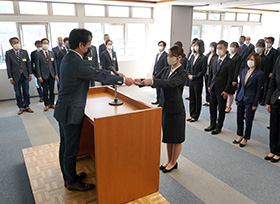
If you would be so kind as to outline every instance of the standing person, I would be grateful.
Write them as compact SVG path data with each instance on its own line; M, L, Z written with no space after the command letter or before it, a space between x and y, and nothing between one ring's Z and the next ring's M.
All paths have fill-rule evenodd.
M196 122L198 119L200 115L202 103L202 97L203 81L203 77L206 72L207 66L207 59L205 55L203 54L205 50L204 46L204 42L202 40L198 40L194 45L194 55L192 55L190 60L189 61L188 69L187 71L189 82L189 88L190 106L189 104L190 112L190 118L187 119L187 121L192 122Z
M58 37L57 39L57 43L58 45L56 47L52 48L52 50L54 54L55 59L57 62L58 63L59 51L65 48L64 47L63 39L62 37ZM56 65L58 66L58 64Z
M64 48L60 50L59 49L58 56L58 60L57 58L58 63L57 61L58 67L57 65L58 73L58 79L59 77L60 70L59 70L61 62L64 56L69 53L70 49L69 42L69 38L67 37L63 39L64 44Z
M142 85L151 86L154 88L162 88L164 96L164 100L160 100L160 104L163 108L162 124L163 130L163 142L168 144L167 145L168 161L164 164L159 167L163 173L168 173L178 168L177 160L180 154L182 148L182 144L185 139L185 110L183 101L182 96L183 91L187 74L186 70L182 67L180 63L181 59L185 56L184 52L182 48L178 46L174 46L169 50L168 59L168 64L173 67L166 67L156 76L152 79L147 79L141 82ZM139 83L141 79L135 79L135 83Z
M228 44L225 40L220 40L217 46L217 55L219 56L217 60L213 60L210 66L209 82L210 102L210 126L204 129L206 131L212 131L211 134L219 134L222 129L225 116L225 108L228 94L231 88L232 84L233 77L234 71L234 65L231 59L226 55ZM219 111L218 124L217 123L217 106Z
M153 72L153 77L155 77L160 73L162 69L168 66L167 59L168 54L165 52L166 44L164 41L160 41L158 44L159 53L156 56ZM159 103L159 102L162 92L160 88L156 88L156 101L151 103L154 105L160 104Z
M43 96L42 85L40 81L38 80L36 72L36 54L40 51L42 50L42 45L41 41L37 40L36 42L35 40L35 45L37 49L32 52L31 53L31 61L32 71L35 78L35 81L37 90L39 97L39 102L43 102Z
M254 53L255 47L251 42L251 37L249 36L247 36L245 42L248 48L248 54L251 54L253 51Z
M209 48L210 46L210 52L206 55L207 61L207 67L206 72L204 77L205 79L205 86L206 100L205 104L202 106L210 106L210 92L208 90L209 86L208 82L210 69L210 65L212 62L212 60L215 60L217 56L216 52L217 44L216 42L211 42Z
M280 66L277 66L272 75L266 99L266 108L268 112L269 114L270 112L270 132L269 139L270 153L263 159L268 160L269 160L274 163L279 162L280 158L280 105Z
M109 66L113 66L116 71L118 71L119 70L118 65L117 57L116 53L113 49L113 42L111 40L107 40L106 43L106 50L100 55L102 55L101 59L102 65L102 69L106 70L110 70Z
M249 54L249 50L246 44L245 43L245 38L246 40L245 36L241 35L243 36L240 36L239 43L240 45L238 51L237 49L237 54L238 54L241 56L242 60L241 65L241 69L245 68L247 66L246 64L247 58Z
M110 36L108 34L104 34L104 43L102 43L99 47L99 53L98 51L99 55L100 65L102 68L102 59L101 61L102 57L102 53L107 49L106 46L106 41L110 39Z
M54 90L55 80L57 80L58 76L57 68L57 64L55 59L54 54L52 51L48 50L49 46L49 41L46 37L41 40L42 44L42 49L41 51L37 53L36 59L36 63L37 75L38 78L42 84L43 88L43 96L44 104L45 106L44 111L48 111L50 107L51 108L54 109L55 107L54 103L55 99Z
M27 51L22 49L20 45L19 40L17 37L13 37L9 39L9 42L12 47L12 49L8 50L5 55L7 70L8 80L9 78L10 82L14 87L15 94L18 108L19 108L18 115L20 115L25 111L31 113L35 112L29 107L30 103L29 87L29 83L32 79L32 70L31 65ZM22 91L23 93L23 98L22 95Z
M88 48L91 44L92 36L91 32L84 29L75 29L70 32L69 38L70 52L63 59L61 63L60 82L61 89L59 90L59 94L54 113L54 116L59 123L60 139L59 160L61 169L65 183L65 187L69 190L76 191L85 191L93 189L95 186L92 184L87 184L81 181L87 176L84 172L77 175L76 168L76 157L79 150L79 146L81 131L83 125L84 115L84 111L86 103L90 80L103 82L109 84L123 84L124 81L126 85L132 85L133 81L131 78L111 75L111 71L93 68L88 61L83 60L84 53L87 52Z
M90 63L92 67L97 68L99 68L98 58L97 51L96 47L93 45L91 45L88 49L88 50L84 55L84 59L88 61L90 62L88 63ZM95 86L95 82L93 81L91 81L90 84L91 87L94 87Z
M187 68L188 59L185 57L183 57L180 62L183 68L186 70ZM183 48L183 45L181 41L178 41L174 43L174 46L178 46L182 48Z
M232 110L232 107L231 107L234 100L234 94L237 88L238 76L240 72L241 67L241 63L242 59L239 55L238 53L237 55L237 51L239 48L239 46L237 42L232 42L230 46L230 54L229 56L232 60L234 64L234 73L232 85L230 89L228 95L229 93L229 99L228 106L226 106L226 108L225 112L228 113Z
M264 76L261 70L261 57L256 53L251 53L247 59L247 65L248 69L243 69L240 74L240 81L236 95L237 113L237 132L238 138L232 142L235 144L239 144L240 142L240 147L245 147L248 141L251 137L251 131L253 123L255 112L258 106L260 95L261 97L261 89L263 85ZM244 135L244 119L246 126Z

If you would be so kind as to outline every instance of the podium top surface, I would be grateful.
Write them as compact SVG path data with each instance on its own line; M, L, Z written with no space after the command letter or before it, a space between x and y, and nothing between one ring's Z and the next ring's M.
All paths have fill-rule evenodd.
M149 106L144 103L140 101L138 101L120 92L118 92L118 99L122 101L123 101L123 105L117 106L113 106L108 104L114 100L114 89L110 87L94 87L89 89L86 107L85 110L85 114L94 121L94 118L100 118L118 115L123 114L125 114L139 110L150 109L154 108L150 106Z

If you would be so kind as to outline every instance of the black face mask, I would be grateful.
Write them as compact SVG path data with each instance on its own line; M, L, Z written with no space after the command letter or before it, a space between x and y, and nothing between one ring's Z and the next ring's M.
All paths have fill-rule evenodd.
M84 57L85 57L90 53L91 49L91 48L90 46L85 54L84 52Z

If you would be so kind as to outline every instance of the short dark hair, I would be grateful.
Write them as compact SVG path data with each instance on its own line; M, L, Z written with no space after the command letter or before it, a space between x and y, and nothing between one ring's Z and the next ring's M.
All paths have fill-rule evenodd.
M65 37L63 40L65 44L66 41L69 41L69 37Z
M173 44L181 47L183 47L183 45L181 41L178 41Z
M198 49L199 54L203 54L205 52L204 41L202 40L197 40L196 42L199 47L199 51Z
M37 44L41 44L41 41L40 40L36 40L34 44L36 47Z
M262 65L261 60L261 59L260 55L254 52L252 52L247 58L247 62L249 60L251 56L254 56L255 65L255 69L256 69L260 70L261 68L261 63ZM248 65L247 66L249 69Z
M275 40L273 36L272 38L271 36L266 39L269 40L270 40L274 43Z
M193 39L191 44L194 44L197 40L198 42L198 38L195 38Z
M230 46L235 45L236 48L239 48L239 44L236 42L232 42Z
M264 48L265 47L265 43L264 42L259 40L256 44L257 47L258 45Z
M213 43L209 43L211 44L209 45L214 47L214 51L216 54L217 44L216 42L212 42Z
M12 44L12 42L15 38L16 39L19 41L19 38L15 37L13 37L9 39L9 43Z
M240 38L243 38L245 41L246 37L243 35L241 35Z
M104 34L104 39L108 36L110 36L108 34Z
M166 47L166 42L162 41L160 41L159 40L158 45L161 43L163 43L163 46Z
M258 42L263 42L265 45L265 40L263 39L259 39Z
M183 59L185 56L186 56L182 47L176 46L172 46L174 47L171 47L169 51L171 52L172 56L173 56L177 57L182 56Z
M109 39L108 40L107 39L105 43L107 46L108 42L111 42L113 45L113 41Z
M47 40L48 42L50 41L46 38L43 38L41 41L42 44L44 40Z
M69 44L71 49L73 50L79 47L79 43L82 42L84 46L92 39L92 33L89 31L85 29L74 29L70 32L69 39Z
M217 45L222 44L227 48L228 48L228 42L224 41L225 40L221 40L217 43L219 44Z

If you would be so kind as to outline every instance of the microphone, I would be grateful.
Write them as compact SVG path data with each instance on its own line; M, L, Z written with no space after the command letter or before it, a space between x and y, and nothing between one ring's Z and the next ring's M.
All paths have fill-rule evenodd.
M123 103L122 101L118 100L117 93L117 84L114 85L115 91L115 97L113 101L109 102L109 105L116 106L122 105ZM113 66L109 66L109 70L113 72L116 76L120 76Z
M120 76L113 66L109 66L109 70L113 72L116 76Z

